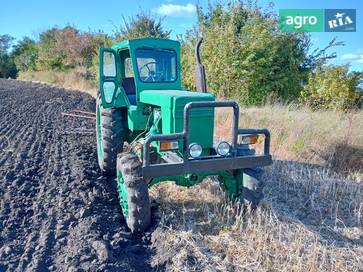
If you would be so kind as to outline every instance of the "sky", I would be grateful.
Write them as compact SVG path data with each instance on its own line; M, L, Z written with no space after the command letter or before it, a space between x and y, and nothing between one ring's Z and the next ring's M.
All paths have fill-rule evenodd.
M136 14L141 10L155 15L164 17L163 25L166 30L172 30L171 37L175 38L178 34L184 34L187 29L191 28L196 21L195 3L205 7L209 0L135 0L131 1L115 0L95 0L0 0L0 35L9 34L18 40L25 36L36 38L43 31L52 26L59 26L72 25L82 30L101 30L106 33L112 34L116 26L122 24L123 17L127 18ZM337 57L331 64L344 64L350 62L350 70L363 71L363 0L358 0L271 0L259 0L259 5L266 8L269 2L274 2L274 10L291 8L318 9L357 9L357 31L342 33L311 33L314 48L324 48L332 38L337 37L339 41L344 41L346 45L342 47L335 47L331 52L337 52Z

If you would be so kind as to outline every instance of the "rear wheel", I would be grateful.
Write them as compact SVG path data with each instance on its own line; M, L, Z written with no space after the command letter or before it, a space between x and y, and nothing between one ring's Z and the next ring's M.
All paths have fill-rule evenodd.
M99 166L103 173L114 176L116 172L116 164L117 154L121 152L123 148L123 144L126 139L127 126L125 110L121 108L104 109L102 106L101 97L99 96L96 101L96 128L97 146L98 162Z
M138 157L130 152L119 154L117 158L117 185L120 203L125 220L131 232L142 232L150 225L151 219L151 213L148 188L147 184L142 176L141 163Z

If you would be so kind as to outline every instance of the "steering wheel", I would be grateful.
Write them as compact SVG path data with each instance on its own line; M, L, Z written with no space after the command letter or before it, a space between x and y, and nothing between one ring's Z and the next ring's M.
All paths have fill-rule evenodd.
M148 74L144 81L151 82L149 81L155 82L161 78L162 74L162 72L157 72L150 69L149 65L156 65L156 63L155 61L151 61L141 66L139 70L141 75L141 73L142 69L146 68L148 70Z

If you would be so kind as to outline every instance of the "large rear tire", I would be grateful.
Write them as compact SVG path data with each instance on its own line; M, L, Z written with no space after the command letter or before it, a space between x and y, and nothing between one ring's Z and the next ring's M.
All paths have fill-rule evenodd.
M147 184L142 175L141 162L137 156L128 152L118 154L117 161L117 184L121 208L128 227L133 232L142 232L150 225L151 219L151 212L148 188Z
M104 174L112 176L116 175L116 161L118 153L122 152L123 148L124 141L126 140L127 126L126 112L123 108L118 108L104 109L102 106L101 98L99 95L96 101L96 129L97 145L98 163L101 170Z

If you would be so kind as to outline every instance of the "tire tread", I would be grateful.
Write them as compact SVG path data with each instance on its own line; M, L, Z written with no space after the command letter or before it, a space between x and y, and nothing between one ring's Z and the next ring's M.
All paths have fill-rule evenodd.
M103 173L110 176L114 176L116 173L116 166L117 154L123 151L123 144L126 139L127 131L127 127L125 110L121 108L117 108L105 109L102 106L101 98L99 95L96 101L96 107L100 107L101 121L102 147L103 151L102 160L98 162L101 169Z

